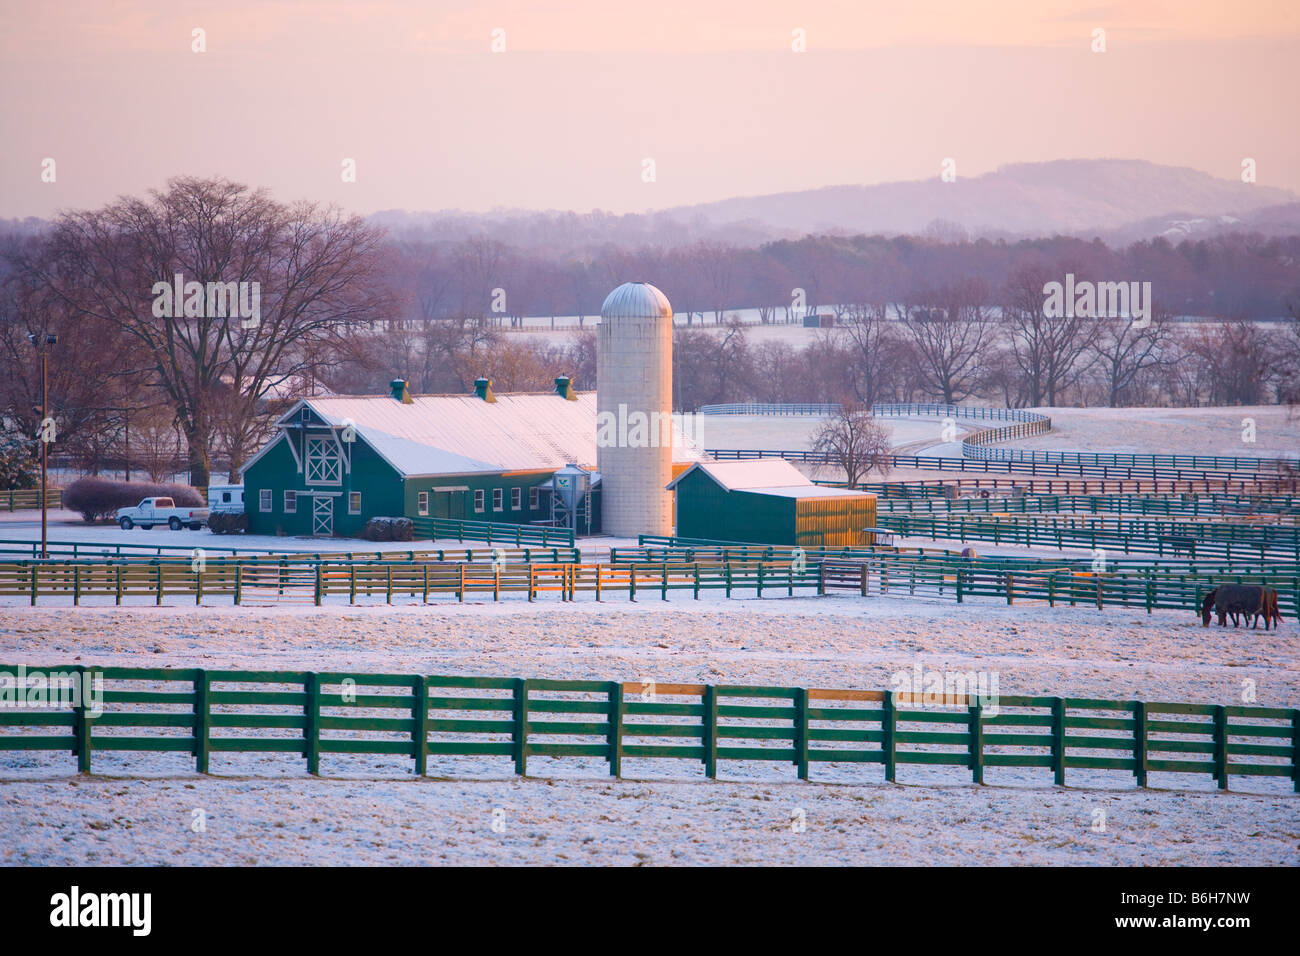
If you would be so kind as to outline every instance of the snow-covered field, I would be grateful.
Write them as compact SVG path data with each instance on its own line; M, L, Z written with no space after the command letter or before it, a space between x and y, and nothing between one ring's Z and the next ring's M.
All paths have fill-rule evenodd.
M751 416L710 415L699 417L700 438L705 448L713 449L808 449L812 447L815 434L826 419L814 416ZM935 418L880 419L890 432L893 448L921 441L940 442L942 422Z
M1006 443L1006 447L1033 449L1072 450L1130 454L1191 454L1257 457L1300 457L1300 417L1281 405L1200 408L1042 408L1033 410L1051 415L1053 428L1048 434ZM1243 439L1251 435L1247 422L1253 423L1253 441Z
M901 767L898 785L884 784L879 766L818 765L809 784L793 780L793 767L722 762L717 783L686 761L626 761L623 780L608 780L603 761L534 761L528 779L514 778L506 761L492 757L432 760L429 779L412 779L408 761L384 757L324 757L322 779L308 778L300 758L214 755L211 778L197 776L183 755L95 753L96 777L76 777L70 757L0 753L0 861L12 863L843 863L1295 864L1300 861L1300 802L1284 781L1234 777L1232 793L1215 793L1209 777L1152 775L1153 790L1138 791L1124 773L1071 771L1068 789L1053 788L1047 771L994 769L978 787L958 768ZM894 673L914 667L997 672L1001 694L1055 694L1225 703L1239 701L1243 680L1254 680L1260 705L1294 706L1300 698L1300 663L1293 621L1272 632L1204 628L1188 613L982 605L871 598L782 598L595 605L592 601L344 608L0 608L0 659L9 663L339 670L885 688ZM206 814L206 833L190 829L196 808Z

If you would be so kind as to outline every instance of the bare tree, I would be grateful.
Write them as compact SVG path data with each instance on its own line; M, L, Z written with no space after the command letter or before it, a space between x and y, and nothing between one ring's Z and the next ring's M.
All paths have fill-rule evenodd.
M840 312L841 328L853 351L853 390L858 402L868 409L881 400L895 375L902 353L895 324L886 319L887 305L880 303L869 305L847 305Z
M981 280L968 279L911 297L928 305L913 308L904 313L900 323L912 346L915 359L915 370L924 387L944 403L953 404L969 396L978 387L985 350L991 340L995 324L986 303L988 296L987 286Z
M1166 314L1153 311L1149 326L1137 327L1133 319L1104 319L1099 321L1099 333L1093 345L1106 381L1109 407L1117 407L1142 373L1160 366L1169 360L1166 351L1174 328Z
M1025 379L1025 390L1030 406L1056 405L1059 395L1076 382L1096 357L1090 350L1098 335L1099 320L1082 316L1047 317L1044 312L1044 284L1052 280L1052 272L1045 265L1027 266L1016 269L1004 286L1001 323L1007 334L1007 343L1012 358Z
M132 353L146 361L156 382L169 399L187 441L192 484L202 487L209 484L217 403L240 402L239 424L230 429L232 470L237 472L257 437L256 406L269 390L303 371L308 344L336 340L341 329L372 321L387 305L377 273L381 234L358 219L308 204L282 205L261 192L226 180L181 177L144 199L125 198L99 210L65 214L56 224L52 239L56 254L74 268L49 276L54 290L80 314L109 324L126 334ZM212 288L232 289L231 283L259 284L261 313L252 321L237 308L213 308ZM177 275L208 290L206 295L160 308L156 286L169 285Z
M844 471L847 484L852 488L875 467L884 475L890 470L890 430L871 415L870 410L846 405L839 414L827 419L815 434L813 440L813 450L825 455L834 464Z

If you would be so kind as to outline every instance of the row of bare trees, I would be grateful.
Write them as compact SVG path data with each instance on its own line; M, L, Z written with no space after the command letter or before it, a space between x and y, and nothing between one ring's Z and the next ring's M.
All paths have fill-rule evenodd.
M1187 247L1158 240L1119 250L1067 238L1015 244L870 237L815 237L742 250L712 240L681 249L608 249L582 260L552 261L481 236L440 243L397 240L332 208L277 202L262 192L221 179L181 178L144 197L126 197L97 210L68 212L44 230L0 235L0 421L33 442L40 428L40 363L28 336L59 335L48 364L58 452L78 454L92 469L128 448L152 468L183 453L194 484L208 483L214 460L227 459L232 477L265 439L277 408L319 390L376 394L394 377L406 378L417 393L465 392L484 374L502 391L545 390L557 374L571 375L583 389L597 385L593 326L555 337L508 333L503 325L524 315L595 315L606 291L630 277L656 280L691 322L675 330L674 402L681 410L726 401L835 401L862 408L881 401L979 401L1016 406L1064 404L1220 404L1295 401L1300 393L1300 298L1277 290L1300 289L1300 237L1260 240L1225 237ZM1044 313L1044 284L1065 275L1149 277L1161 292L1149 326L1122 319L1050 318ZM758 306L765 322L775 319L795 287L836 315L837 325L805 340L757 334L727 317L736 305ZM1171 319L1207 298L1231 305L1214 313L1234 320L1196 325ZM1202 286L1230 260L1236 277L1260 277L1250 291ZM256 315L246 315L220 292L258 288ZM1259 310L1272 316L1289 309L1290 325L1269 327L1249 320ZM180 281L183 294L161 304L158 290Z

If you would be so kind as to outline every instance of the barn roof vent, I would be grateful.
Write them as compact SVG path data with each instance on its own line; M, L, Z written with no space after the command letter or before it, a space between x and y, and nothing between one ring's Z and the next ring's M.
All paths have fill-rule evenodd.
M563 375L555 378L555 393L570 401L577 401L578 397L571 378Z
M412 404L413 402L408 389L408 384L406 380L399 379L395 379L390 382L390 393L394 399L404 404Z
M491 388L492 380L485 377L480 377L475 380L474 386L475 388L475 396L489 403L495 403L497 400Z

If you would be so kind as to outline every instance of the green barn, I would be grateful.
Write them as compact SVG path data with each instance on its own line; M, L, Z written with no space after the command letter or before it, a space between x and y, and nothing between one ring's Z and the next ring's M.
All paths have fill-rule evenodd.
M568 378L560 377L553 393L494 394L489 380L479 379L472 395L410 396L404 381L394 380L390 395L313 397L299 401L275 423L276 434L242 470L249 533L316 537L358 536L371 517L439 518L522 524L546 524L552 519L552 475L568 463L594 470L597 455L596 394L576 392ZM599 528L599 480L596 476L592 505L593 531Z
M869 545L869 529L876 525L876 496L846 489L816 486L789 463L779 458L730 462L697 462L666 486L676 492L677 535L681 537L815 548Z

